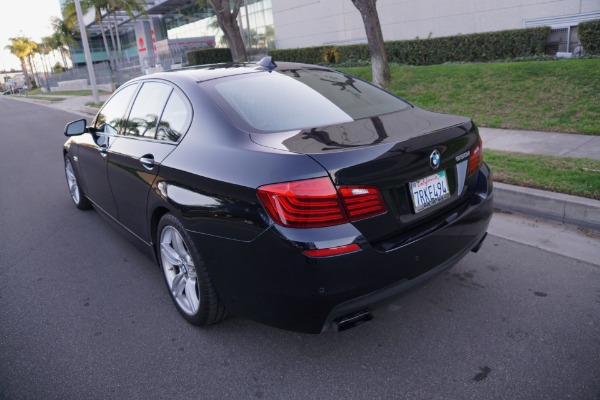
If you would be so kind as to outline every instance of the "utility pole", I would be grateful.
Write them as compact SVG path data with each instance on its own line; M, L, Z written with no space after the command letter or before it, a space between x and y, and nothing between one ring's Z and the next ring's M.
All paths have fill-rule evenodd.
M96 83L95 73L93 67L87 36L80 3L80 0L74 0L78 21L84 52L86 62L91 85L92 89L93 99L94 103L99 103L99 97L97 88Z

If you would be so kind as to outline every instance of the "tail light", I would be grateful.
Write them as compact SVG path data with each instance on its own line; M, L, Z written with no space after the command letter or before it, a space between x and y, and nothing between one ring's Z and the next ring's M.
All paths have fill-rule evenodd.
M366 218L385 213L386 209L380 193L377 188L365 186L340 186L336 189L328 177L273 184L258 188L258 196L270 217L279 225L295 228L313 228L338 225Z
M471 152L469 159L468 171L467 175L468 177L472 175L479 170L482 164L483 160L483 152L482 141L480 137L478 137L478 140L475 146Z
M347 211L350 220L354 221L385 213L386 211L384 203L380 193L378 189L373 187L339 186L338 190L341 196Z

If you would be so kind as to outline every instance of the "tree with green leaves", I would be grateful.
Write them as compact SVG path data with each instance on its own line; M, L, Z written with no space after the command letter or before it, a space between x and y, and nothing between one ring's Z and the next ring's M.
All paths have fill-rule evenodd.
M120 38L118 28L118 22L116 17L117 11L123 11L131 18L135 20L138 15L147 13L145 7L148 4L143 0L107 0L109 13L112 14L115 30L115 35L117 39L117 44L118 52L120 59L122 56L122 50Z
M60 54L63 59L63 64L64 68L67 68L67 62L65 53L70 51L71 48L77 46L77 43L74 37L74 30L76 23L76 15L75 18L71 17L63 19L56 17L52 17L50 19L53 32L51 36L54 44L54 49L59 50Z
M31 81L27 68L25 60L30 57L33 51L38 45L32 40L28 38L23 36L18 36L20 37L9 38L10 44L5 46L5 49L9 51L14 55L20 59L21 65L22 70L25 75L26 84L30 89L31 85Z
M109 0L84 0L80 2L81 4L82 12L85 13L90 9L94 9L95 21L100 27L106 54L111 65L114 69L114 61L112 53L107 41L102 15L103 11L108 14ZM75 19L74 25L76 25L77 21L75 5L73 0L68 0L63 10L63 14L67 20L71 20ZM111 38L113 42L113 49L115 41L112 37L112 29L111 32Z
M381 87L386 87L391 80L391 75L385 50L385 46L381 27L376 7L376 0L352 0L352 2L359 11L363 20L367 37L371 59L373 79L373 83Z

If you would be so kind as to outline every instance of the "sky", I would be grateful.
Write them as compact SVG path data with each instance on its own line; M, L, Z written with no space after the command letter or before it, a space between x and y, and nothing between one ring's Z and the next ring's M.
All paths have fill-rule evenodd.
M14 68L20 70L20 63L19 59L3 48L10 43L8 38L23 35L39 42L41 37L50 35L52 32L50 21L51 16L61 17L59 0L10 0L8 1L3 1L2 14L2 20L0 24L0 70Z

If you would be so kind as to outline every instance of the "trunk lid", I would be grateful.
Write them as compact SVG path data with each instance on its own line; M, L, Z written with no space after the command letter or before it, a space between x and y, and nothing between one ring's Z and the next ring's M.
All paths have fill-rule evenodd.
M325 168L336 185L367 185L377 187L381 192L387 207L387 213L353 223L374 247L385 251L416 239L449 222L459 209L467 203L476 183L472 178L466 179L470 153L479 140L478 130L468 118L431 112L414 107L390 114L322 128L316 128L284 133L251 134L251 138L256 144L308 155ZM442 201L419 211L411 190L413 184L424 178L431 178L443 171L450 195ZM435 151L439 154L439 167L433 167L431 160Z

